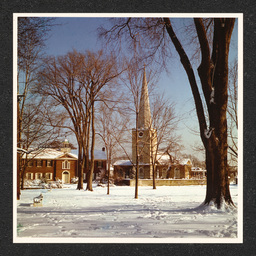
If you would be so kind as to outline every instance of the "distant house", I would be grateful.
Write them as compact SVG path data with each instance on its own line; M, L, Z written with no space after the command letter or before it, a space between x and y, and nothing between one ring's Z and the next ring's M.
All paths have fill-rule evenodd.
M190 159L184 159L180 161L175 162L177 163L172 163L168 170L167 178L176 179L190 179L192 176L191 170L192 166L192 163Z
M157 156L156 165L157 174L156 172L156 178L163 179L167 179L168 169L171 163L170 158L171 157L167 154L162 152L158 152Z
M134 178L134 168L132 162L129 160L118 160L112 165L114 166L114 170L113 177L116 182L120 181L119 180L128 178L130 179Z
M28 154L23 154L23 164L27 161L27 167L25 173L25 178L29 180L40 179L44 178L49 181L61 179L63 183L70 183L72 178L78 177L77 170L77 155L70 152L71 150L69 147L69 141L65 140L61 149L46 148L35 150ZM95 157L94 164L94 178L102 169L106 170L106 158L105 149L101 150L94 150Z
M194 179L192 178L197 179L201 179L206 178L206 170L201 169L203 168L197 167L192 167L191 170L191 178Z
M94 174L93 179L97 179L98 177L102 175L102 173L105 173L107 169L107 158L105 149L103 146L102 150L94 150ZM84 180L86 179L86 175L84 172ZM91 159L91 156L89 152L89 159Z

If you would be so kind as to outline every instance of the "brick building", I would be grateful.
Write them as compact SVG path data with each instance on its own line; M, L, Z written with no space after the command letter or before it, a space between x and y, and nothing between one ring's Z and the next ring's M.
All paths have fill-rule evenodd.
M49 181L61 179L63 183L70 183L72 178L77 177L77 156L69 151L71 151L68 145L69 144L66 139L63 144L63 148L59 149L47 148L37 150L30 153L26 155L25 153L23 156L23 164L26 160L27 164L25 175L25 179L31 180L36 179L40 179L44 178ZM95 150L94 171L95 176L101 171L106 169L106 158L105 149L101 150Z

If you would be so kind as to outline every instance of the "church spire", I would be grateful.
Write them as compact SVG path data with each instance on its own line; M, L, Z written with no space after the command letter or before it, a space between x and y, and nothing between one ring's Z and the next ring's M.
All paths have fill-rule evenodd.
M147 82L146 77L145 65L144 67L143 81L142 84L141 93L139 109L138 120L138 126L139 130L141 128L147 129L150 128L151 124L151 116L149 99Z

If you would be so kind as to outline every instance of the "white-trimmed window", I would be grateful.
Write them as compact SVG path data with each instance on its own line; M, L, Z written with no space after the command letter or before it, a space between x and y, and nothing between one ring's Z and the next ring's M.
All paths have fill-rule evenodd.
M36 173L35 175L35 179L41 179L43 176L43 174L41 173Z
M28 180L32 180L33 178L33 173L28 172L27 174L26 172L26 177Z
M33 167L33 160L28 160L28 167Z
M46 160L46 166L48 167L52 167L52 160Z
M70 169L70 162L66 160L62 162L62 169Z
M42 167L42 160L37 160L37 167Z
M52 180L52 173L45 173L45 178L48 180Z

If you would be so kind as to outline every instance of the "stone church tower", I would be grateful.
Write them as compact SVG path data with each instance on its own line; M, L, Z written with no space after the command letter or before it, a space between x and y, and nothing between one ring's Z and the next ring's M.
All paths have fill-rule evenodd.
M139 160L139 179L151 179L153 174L152 173L152 156L155 154L157 141L156 130L152 126L151 114L150 107L146 74L145 67L144 69L143 80L142 84L140 100L139 104L138 121L137 141ZM132 134L132 162L136 164L136 129L133 129Z

